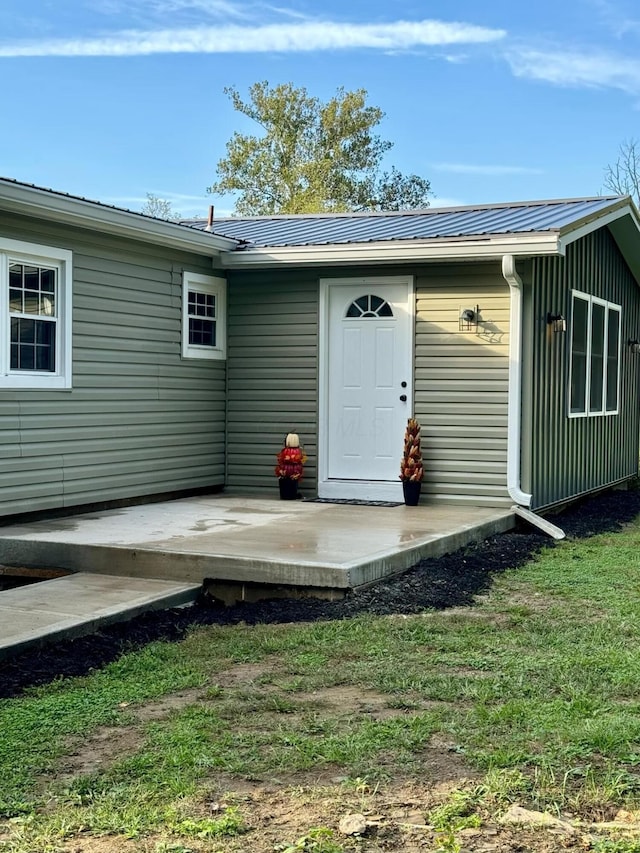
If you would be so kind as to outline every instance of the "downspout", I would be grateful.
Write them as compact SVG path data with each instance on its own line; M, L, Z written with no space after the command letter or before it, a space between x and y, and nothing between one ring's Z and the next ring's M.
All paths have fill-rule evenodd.
M507 474L507 487L509 495L516 505L527 507L531 505L532 495L524 492L521 487L521 431L522 367L521 363L522 353L522 323L523 283L517 272L514 256L506 253L502 258L502 274L510 289L510 337L509 360L508 403Z

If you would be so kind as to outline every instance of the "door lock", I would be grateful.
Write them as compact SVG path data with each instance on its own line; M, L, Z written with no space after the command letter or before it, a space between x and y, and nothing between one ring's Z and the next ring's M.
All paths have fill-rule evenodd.
M403 394L399 396L400 401L405 402L407 401L407 395L405 394Z

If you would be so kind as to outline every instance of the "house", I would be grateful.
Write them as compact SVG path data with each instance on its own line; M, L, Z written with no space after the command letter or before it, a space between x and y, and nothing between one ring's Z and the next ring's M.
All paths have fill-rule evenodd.
M306 496L375 500L399 499L398 467L406 418L414 413L422 425L426 473L422 500L539 509L635 477L638 470L640 340L640 219L629 198L609 197L383 213L286 216L173 223L6 179L0 182L0 516L214 490L258 495L277 494L272 466L285 433L299 431L309 457L303 486Z

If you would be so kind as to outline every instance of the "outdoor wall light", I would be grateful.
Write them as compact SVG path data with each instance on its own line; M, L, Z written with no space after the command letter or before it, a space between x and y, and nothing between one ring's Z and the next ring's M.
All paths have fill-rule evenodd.
M559 314L553 314L549 312L547 315L547 324L552 327L554 333L566 332L567 325L566 320L563 315Z
M640 354L640 342L636 339L629 339L628 345L632 354Z
M464 331L477 330L479 321L480 309L478 305L473 308L462 308L459 315L459 330Z

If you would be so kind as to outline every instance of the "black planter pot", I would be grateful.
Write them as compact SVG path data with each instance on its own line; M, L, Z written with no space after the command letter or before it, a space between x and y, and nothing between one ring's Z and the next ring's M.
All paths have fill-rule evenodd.
M421 489L421 481L403 481L402 483L405 506L417 506L419 502Z
M280 498L283 500L292 500L298 498L298 481L288 478L279 478L279 484Z

